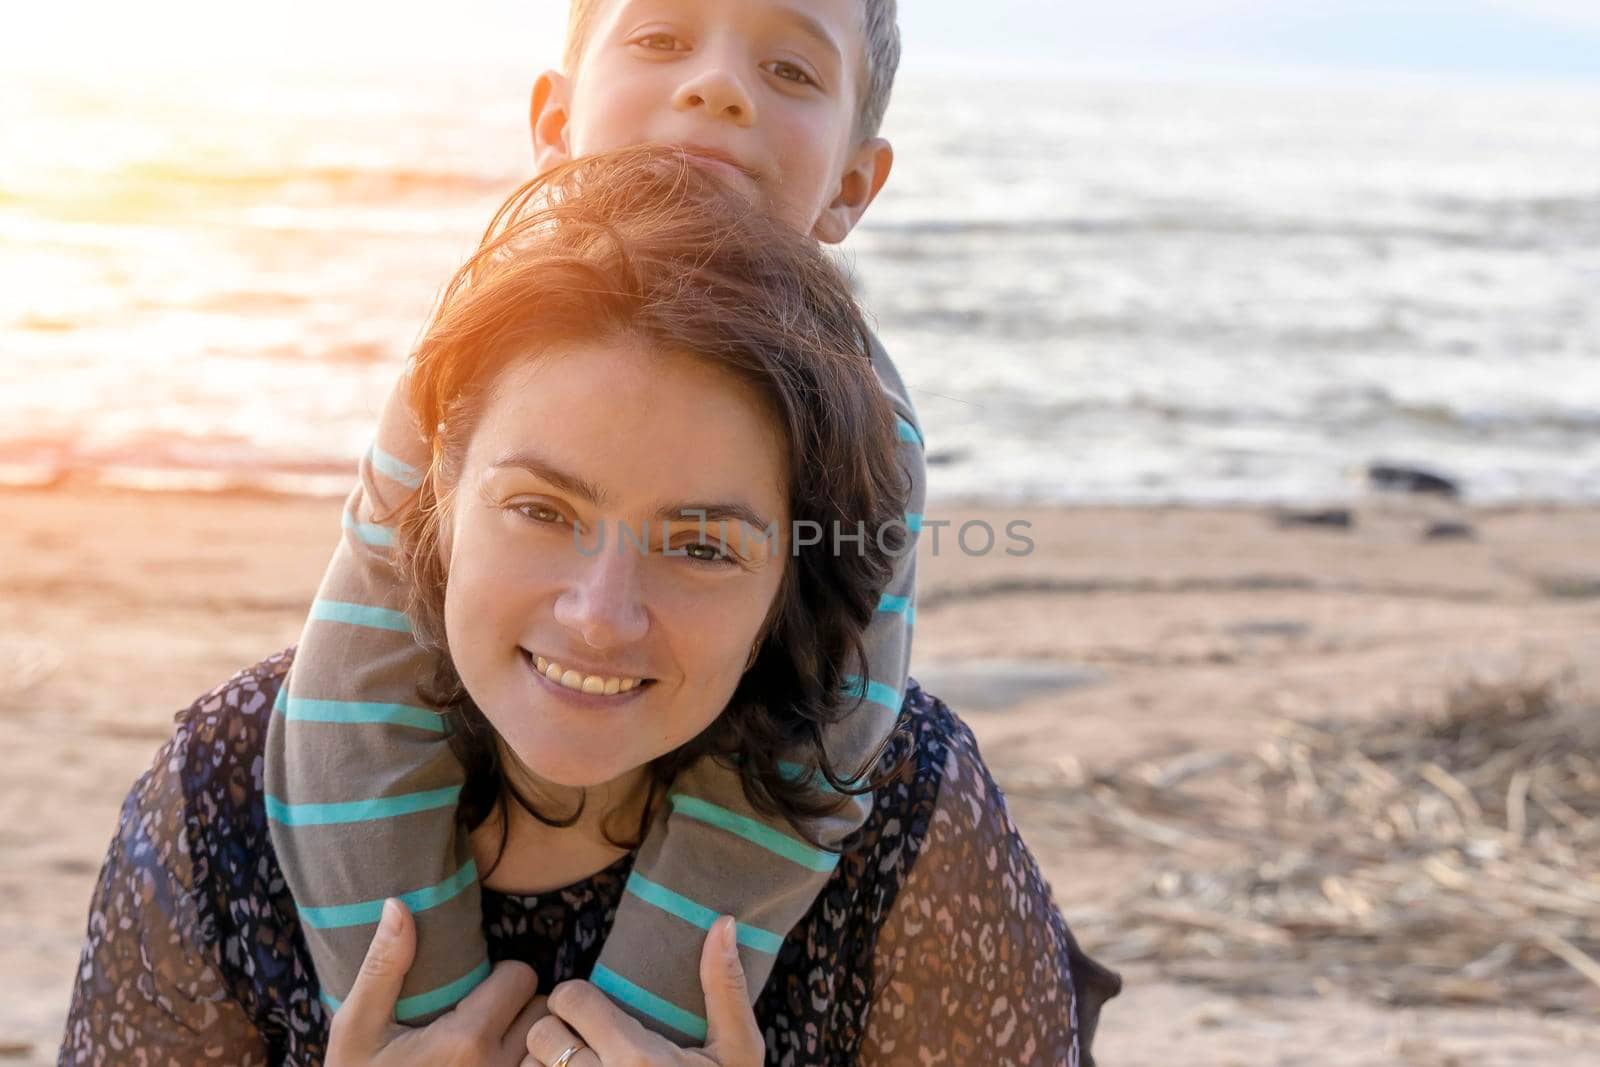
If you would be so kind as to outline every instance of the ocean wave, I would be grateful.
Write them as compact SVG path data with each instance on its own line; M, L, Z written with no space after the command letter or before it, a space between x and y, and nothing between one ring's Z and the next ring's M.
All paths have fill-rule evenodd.
M1434 340L1424 334L1425 321L1374 313L1369 321L1346 324L1285 324L1246 308L1154 308L1140 302L1115 310L1077 308L1046 297L1018 298L990 307L951 307L955 295L927 287L912 294L888 292L872 301L880 323L889 331L958 338L969 350L997 343L1046 343L1082 349L1100 342L1171 345L1171 352L1191 352L1224 345L1235 351L1269 351L1290 362L1341 354L1404 350L1418 354L1437 349L1452 358L1462 355L1444 339Z
M15 327L23 331L37 333L66 333L78 328L80 324L60 317L41 315L34 313L26 313L15 322Z
M1532 441L1558 435L1586 443L1600 433L1600 408L1535 408L1516 410L1442 401L1409 401L1378 385L1317 388L1304 392L1263 392L1249 398L1235 396L1209 401L1197 396L1176 396L1135 389L1125 395L1044 400L1036 395L1000 389L973 392L962 398L1012 425L1059 426L1072 423L1122 424L1132 433L1143 423L1154 422L1169 428L1218 429L1258 428L1264 430L1315 427L1324 435L1357 441L1379 425L1427 431L1430 436L1453 435L1465 441L1498 434Z
M356 476L356 458L333 455L289 459L244 440L221 437L135 437L127 440L90 444L75 436L34 436L0 440L0 485L39 486L69 481L154 488L212 489L293 485L317 489L317 495L348 492Z
M509 177L457 170L440 170L398 167L375 162L372 166L309 166L272 172L215 170L191 167L182 162L142 162L124 169L110 180L144 184L213 188L235 192L267 193L290 188L319 188L337 194L402 198L423 193L451 195L476 195L509 189Z
M120 466L56 468L0 463L0 488L41 490L80 486L148 492L174 492L224 495L241 493L337 499L347 494L352 483L350 476L312 475L268 469L248 471Z
M1579 225L1600 230L1600 187L1592 193L1578 196L1541 196L1523 197L1499 195L1491 197L1470 197L1458 195L1423 197L1421 202L1433 210L1449 213L1479 216L1494 220L1529 220L1545 225Z
M1040 239L1055 237L1148 239L1174 236L1251 238L1263 240L1336 239L1370 242L1404 241L1455 247L1474 247L1499 250L1524 250L1554 243L1580 244L1584 233L1574 233L1566 223L1554 220L1536 232L1495 227L1444 226L1423 221L1409 222L1322 221L1264 217L1220 212L1211 216L1146 214L1137 216L1016 219L908 219L862 225L862 233L870 237L953 240ZM886 249L881 254L904 258L941 254L938 247ZM1592 220L1594 232L1600 233L1599 216Z

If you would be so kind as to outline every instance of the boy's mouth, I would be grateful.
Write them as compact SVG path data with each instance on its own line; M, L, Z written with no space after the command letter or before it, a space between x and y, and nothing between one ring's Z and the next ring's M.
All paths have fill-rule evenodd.
M729 153L712 147L692 144L684 144L677 146L692 162L730 178L743 178L752 182L759 182L759 173L746 165Z

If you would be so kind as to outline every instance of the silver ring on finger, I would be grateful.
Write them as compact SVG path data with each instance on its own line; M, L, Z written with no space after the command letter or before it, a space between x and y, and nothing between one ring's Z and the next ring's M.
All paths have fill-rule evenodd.
M581 1051L588 1047L580 1041L564 1050L550 1065L550 1067L569 1067L570 1061Z

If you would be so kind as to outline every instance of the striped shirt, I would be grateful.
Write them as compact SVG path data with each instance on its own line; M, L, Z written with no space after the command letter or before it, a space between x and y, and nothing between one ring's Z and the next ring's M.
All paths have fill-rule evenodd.
M398 389L390 396L344 512L342 537L309 614L288 684L279 692L268 733L265 779L270 834L299 913L325 998L333 1008L347 995L374 931L384 898L399 897L417 917L418 958L408 976L396 1014L402 1022L425 1022L456 1003L489 973L478 878L468 838L454 817L465 773L450 749L441 715L417 703L417 682L432 675L431 654L416 644L405 611L406 591L392 564L392 517L420 483L428 451ZM773 965L774 953L830 876L838 857L799 838L785 820L753 810L736 773L707 758L681 772L638 853L613 928L590 978L644 1024L681 1043L703 1042L707 1026L697 964L705 933L719 914L733 914L752 996L758 995ZM861 698L858 710L829 728L823 740L834 767L858 769L893 728L905 692L915 614L915 537L921 526L926 482L922 435L901 377L874 338L873 365L896 416L902 461L911 481L905 524L912 535L864 637L866 661L846 679L847 692ZM835 848L870 815L870 796L851 797L838 813L810 824L819 842Z

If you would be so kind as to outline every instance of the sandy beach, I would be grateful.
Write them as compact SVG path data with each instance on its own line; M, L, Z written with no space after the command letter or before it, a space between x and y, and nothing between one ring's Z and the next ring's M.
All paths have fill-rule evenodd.
M1286 719L1351 720L1428 711L1464 681L1561 676L1575 689L1595 693L1600 676L1600 507L1531 507L1458 511L1474 537L1428 541L1422 530L1435 515L1405 504L1358 506L1352 528L1282 526L1268 509L930 508L930 516L952 521L937 555L924 535L914 673L970 722L1001 785L1084 773L1187 750L1253 750ZM8 729L0 783L0 944L0 1061L53 1063L91 889L125 792L169 732L173 713L209 687L295 639L338 527L338 502L275 496L147 494L72 487L0 494L0 717ZM1105 1065L1434 1064L1600 1064L1600 1024L1517 1009L1389 1008L1339 992L1316 998L1242 997L1172 980L1146 965L1125 969L1126 993L1107 1008L1097 1049ZM1155 858L1149 850L1114 847L1056 823L1047 798L1017 795L1011 809L1070 919L1099 912ZM973 519L1031 522L1032 554L968 556L955 545L954 529Z

